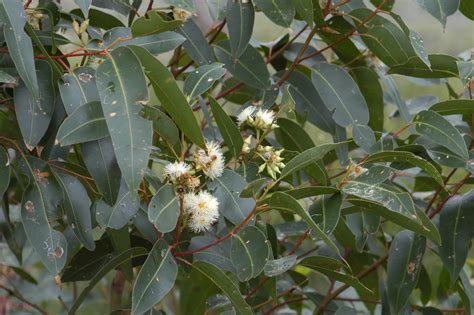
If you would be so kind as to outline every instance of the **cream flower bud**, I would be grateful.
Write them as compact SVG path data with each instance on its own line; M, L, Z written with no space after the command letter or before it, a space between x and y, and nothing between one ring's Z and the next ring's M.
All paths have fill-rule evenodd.
M251 149L250 148L252 137L252 135L249 135L244 141L244 143L242 148L242 152L243 154L247 154L249 153Z
M192 15L192 13L186 10L176 7L174 7L173 10L173 16L175 20L179 20L184 21L188 20Z
M80 25L74 18L72 22L73 29L76 34L80 34Z

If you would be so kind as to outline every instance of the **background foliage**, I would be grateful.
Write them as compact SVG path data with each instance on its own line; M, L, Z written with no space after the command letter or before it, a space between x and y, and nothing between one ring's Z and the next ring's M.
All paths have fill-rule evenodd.
M472 135L474 128L474 91L472 49L457 51L458 47L472 47L474 2L470 0L342 0L338 1L282 0L169 0L164 2L114 0L36 1L0 0L0 208L1 248L0 313L67 313L272 314L280 312L287 314L472 314L474 297L471 244L474 220ZM449 28L454 16L464 41L431 55L441 29ZM423 10L430 18L429 31L414 28L392 9L401 2L405 11ZM265 32L277 34L272 41L261 40Z

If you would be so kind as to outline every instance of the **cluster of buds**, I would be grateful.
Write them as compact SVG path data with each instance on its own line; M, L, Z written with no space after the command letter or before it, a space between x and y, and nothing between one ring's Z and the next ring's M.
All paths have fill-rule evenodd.
M269 131L278 127L278 125L274 124L275 116L275 112L268 110L257 109L253 106L249 106L243 110L238 114L237 119L239 126L246 124L249 126L265 131Z
M74 19L73 18L72 24L74 31L79 37L83 44L87 43L88 39L87 29L89 25L89 19L84 20L82 23L80 23Z
M164 173L168 180L170 182L175 185L181 186L186 188L192 191L197 188L200 184L199 178L195 177L194 174L195 173L191 166L184 162L175 162L169 164L165 166Z
M192 15L192 13L188 11L177 7L173 7L172 11L173 13L173 18L176 20L180 20L184 22L188 20Z
M285 150L284 149L276 150L276 152L272 146L264 146L258 145L257 150L258 154L263 158L264 162L259 168L259 173L263 172L266 169L269 175L274 179L276 179L277 175L281 173L281 169L282 169L286 166L282 161L285 159L281 157L281 153Z

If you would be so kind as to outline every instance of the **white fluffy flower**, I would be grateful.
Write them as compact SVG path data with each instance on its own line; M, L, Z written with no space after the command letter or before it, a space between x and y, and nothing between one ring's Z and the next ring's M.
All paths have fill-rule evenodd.
M202 169L205 175L212 179L217 178L221 176L224 170L225 163L224 158L222 152L218 143L211 141L206 143L206 150L200 149L194 154L194 161L196 165L196 169Z
M275 118L275 113L272 111L267 110L263 110L259 109L255 115L254 121L254 125L256 128L263 129L267 129L272 128L274 127L273 122Z
M240 126L245 123L248 122L253 122L253 118L252 115L253 115L255 111L255 107L251 106L249 106L241 111L238 115L237 118L238 125Z
M185 213L189 214L189 218L188 225L191 230L195 232L199 232L209 230L212 225L216 222L219 216L218 208L219 204L216 198L206 191L202 191L197 194L192 193L188 193L184 195L183 203L184 207Z
M164 171L165 176L169 177L171 181L175 181L180 177L187 174L191 171L191 167L187 164L184 162L173 162L175 163L170 163L165 166Z

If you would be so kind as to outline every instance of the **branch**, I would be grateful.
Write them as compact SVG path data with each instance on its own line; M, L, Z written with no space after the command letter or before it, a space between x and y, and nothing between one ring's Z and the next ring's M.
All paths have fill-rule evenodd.
M0 289L2 289L6 291L10 296L13 296L24 303L30 306L38 311L42 314L48 314L46 311L36 304L27 300L27 299L23 297L20 293L13 290L9 288L4 286L5 285L0 284Z

